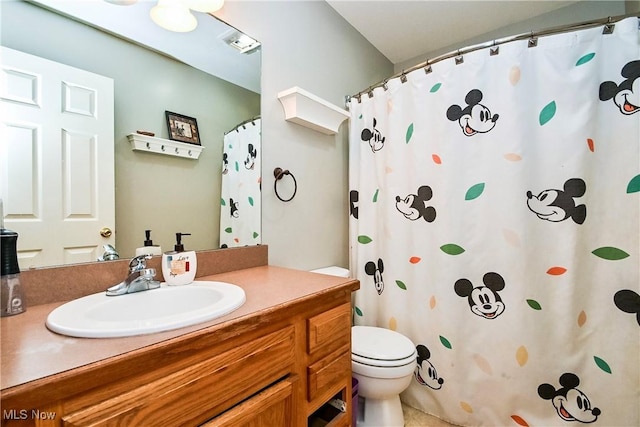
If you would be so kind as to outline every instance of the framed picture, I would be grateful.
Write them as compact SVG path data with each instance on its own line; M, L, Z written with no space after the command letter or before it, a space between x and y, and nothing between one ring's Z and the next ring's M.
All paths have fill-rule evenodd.
M173 140L197 145L201 145L196 119L168 111L165 111L169 135L169 139Z

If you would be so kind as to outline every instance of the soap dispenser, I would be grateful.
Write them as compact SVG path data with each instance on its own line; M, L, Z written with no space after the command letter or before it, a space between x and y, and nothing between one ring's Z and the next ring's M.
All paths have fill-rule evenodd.
M193 282L195 278L197 266L197 260L195 251L185 251L182 242L182 236L190 235L190 233L176 233L176 243L174 247L174 251L165 252L162 256L162 270L165 282L169 285L175 286L188 284Z
M145 230L145 235L146 239L145 239L143 247L136 248L135 256L151 254L149 255L162 255L161 247L157 245L153 245L153 241L151 239L151 230Z

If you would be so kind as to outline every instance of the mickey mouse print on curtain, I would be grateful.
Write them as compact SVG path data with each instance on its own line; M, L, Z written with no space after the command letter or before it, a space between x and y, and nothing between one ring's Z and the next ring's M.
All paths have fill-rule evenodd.
M612 100L619 109L622 114L629 115L640 112L640 106L636 101L638 90L637 86L640 84L640 60L636 60L625 64L621 71L621 75L625 78L619 84L613 81L606 81L601 84L599 94L600 100L605 101Z
M559 222L570 218L578 224L584 223L586 216L586 206L583 204L577 204L575 200L585 194L586 190L586 184L581 178L572 178L565 182L562 190L556 189L550 189L542 191L536 197L531 191L527 191L527 207L541 219L554 222Z
M355 324L395 329L414 341L418 357L413 380L401 397L407 404L460 426L640 426L640 193L640 37L637 17L618 21L612 34L603 34L602 27L540 37L537 46L530 49L526 40L503 44L496 56L483 49L466 54L459 65L454 58L434 63L430 74L419 69L377 88L350 102L349 191L350 269L362 284L355 296Z
M463 108L455 103L447 109L447 119L458 122L465 136L472 136L478 133L487 133L493 129L499 117L499 114L492 114L488 107L479 103L483 97L482 91L473 88L466 96L464 101L468 104Z

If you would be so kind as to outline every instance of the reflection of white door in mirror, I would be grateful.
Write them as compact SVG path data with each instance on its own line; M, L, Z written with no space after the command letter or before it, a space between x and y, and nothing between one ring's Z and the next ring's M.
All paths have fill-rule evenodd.
M3 200L5 227L18 233L18 255L21 269L43 266L95 261L104 244L114 244L115 207L114 202L114 92L112 79L1 46L0 107L2 111L0 124L2 133L1 161L3 174L0 196ZM104 228L112 229L110 236L104 237L99 231Z

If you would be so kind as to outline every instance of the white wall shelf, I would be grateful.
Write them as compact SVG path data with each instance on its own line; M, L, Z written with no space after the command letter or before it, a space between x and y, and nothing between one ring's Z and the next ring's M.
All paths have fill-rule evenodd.
M133 150L180 157L194 160L198 159L204 147L200 145L197 145L155 137L134 133L127 135L127 137Z
M304 126L328 135L332 135L337 133L340 125L345 119L349 118L349 112L338 107L298 87L294 87L278 93L278 97L283 107L285 114L285 120Z

